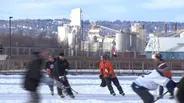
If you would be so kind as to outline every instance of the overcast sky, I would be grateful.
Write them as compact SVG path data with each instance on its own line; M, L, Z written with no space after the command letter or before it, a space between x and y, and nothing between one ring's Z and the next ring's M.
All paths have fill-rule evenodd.
M10 15L14 17L14 19L54 19L69 18L69 16L71 9L78 8L82 8L83 13L83 17L85 20L87 19L91 21L102 20L113 20L111 21L118 20L125 20L136 21L140 20L149 21L173 21L184 22L184 0L0 0L0 19L7 19Z

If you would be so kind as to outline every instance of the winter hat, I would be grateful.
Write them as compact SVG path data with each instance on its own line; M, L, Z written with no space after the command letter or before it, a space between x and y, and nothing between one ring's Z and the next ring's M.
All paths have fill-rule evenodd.
M106 59L104 60L109 59L110 59L109 55L105 54L101 56L104 58L102 59Z
M64 53L62 52L58 54L60 55L58 56L64 56Z
M158 53L154 55L153 58L153 59L157 59L162 60L162 55L159 53Z
M54 55L52 54L50 54L49 57L54 58Z

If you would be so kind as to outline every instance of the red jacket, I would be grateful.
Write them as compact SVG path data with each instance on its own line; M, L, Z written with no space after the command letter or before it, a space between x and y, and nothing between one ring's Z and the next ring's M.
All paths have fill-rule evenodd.
M105 61L106 62L102 61L101 61L99 65L100 74L101 74L105 77L109 77L107 76L112 75L112 78L116 77L113 66L109 60Z
M158 71L159 71L166 77L171 78L172 77L172 73L170 69L166 63L164 62L161 63L157 65L159 66L157 67Z

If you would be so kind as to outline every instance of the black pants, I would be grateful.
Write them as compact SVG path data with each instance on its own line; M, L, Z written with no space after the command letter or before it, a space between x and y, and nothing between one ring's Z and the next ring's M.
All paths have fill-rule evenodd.
M159 95L163 95L164 89L164 87L163 86L159 86ZM171 93L170 94L172 97L174 94L174 89L167 92Z
M159 86L159 95L163 95L164 89L164 87L163 86ZM169 92L173 97L174 93L174 89L172 90L170 90ZM169 79L171 79L170 77Z
M107 86L106 85L106 83L105 78L101 78L101 82L100 86L103 87Z
M35 92L29 92L30 98L30 100L26 103L40 103L40 97L37 91L33 91Z
M179 82L178 87L177 85L178 89L178 90L176 94L177 99L179 103L184 103L184 77L182 77Z
M143 101L145 103L154 103L154 98L152 94L148 92L150 91L149 90L143 87L138 86L137 84L133 83L131 86L133 90L136 94L140 96L140 97Z
M53 92L54 90L54 85L53 87L54 81L52 81L52 85L49 85L50 91ZM53 76L49 75L49 78L53 79Z
M109 79L111 78L105 78L105 81L108 88L111 94L115 92L114 91L111 83L112 81L113 83L117 88L120 94L124 93L122 88L117 77L113 78Z
M65 91L68 95L73 95L70 85L66 76L65 75L63 79L58 79L58 81L62 83L65 87L66 88ZM57 87L58 95L59 95L63 94L62 89Z

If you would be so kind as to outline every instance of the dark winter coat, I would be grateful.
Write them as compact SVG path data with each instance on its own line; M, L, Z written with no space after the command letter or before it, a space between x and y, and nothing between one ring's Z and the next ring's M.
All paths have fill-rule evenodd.
M52 70L51 71L50 77L51 76L52 76L56 75L55 70L55 64L56 58L54 58L54 62L48 61L47 61L45 66L45 70L48 69Z
M177 98L179 103L184 103L184 76L179 82L178 89L178 93L177 91L176 98Z
M42 59L37 58L32 60L28 63L28 70L25 76L24 84L24 88L29 91L34 91L32 92L36 91L37 87L38 87L41 80L42 76L41 70L43 61Z
M56 71L56 77L63 76L66 74L66 69L69 69L69 64L67 60L66 59L62 60L58 58L57 57L55 64L56 69L55 67Z

